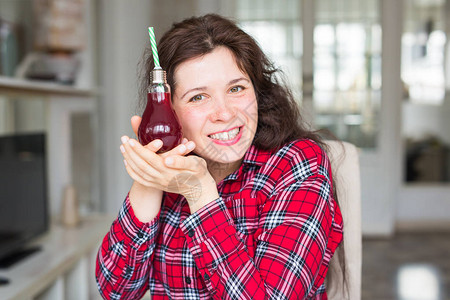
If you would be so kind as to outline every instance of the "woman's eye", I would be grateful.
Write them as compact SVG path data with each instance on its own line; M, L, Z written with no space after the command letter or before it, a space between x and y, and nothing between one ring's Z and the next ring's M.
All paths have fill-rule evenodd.
M236 93L242 91L244 88L241 86L234 86L236 87L232 87L230 90L231 93Z
M194 102L203 100L204 98L204 96L202 95L196 95L189 100L193 102Z

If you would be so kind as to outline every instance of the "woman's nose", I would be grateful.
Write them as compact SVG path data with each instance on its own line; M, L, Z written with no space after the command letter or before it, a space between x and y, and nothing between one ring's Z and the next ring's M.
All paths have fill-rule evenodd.
M225 97L223 98L216 98L214 102L214 105L213 110L210 115L211 120L214 121L222 121L226 122L231 120L235 117L236 113L235 107L234 107L229 103Z

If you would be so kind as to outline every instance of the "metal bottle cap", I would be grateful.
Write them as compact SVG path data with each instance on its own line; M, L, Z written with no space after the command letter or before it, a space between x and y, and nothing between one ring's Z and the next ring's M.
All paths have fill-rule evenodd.
M153 69L152 72L152 83L166 83L166 72L162 69Z

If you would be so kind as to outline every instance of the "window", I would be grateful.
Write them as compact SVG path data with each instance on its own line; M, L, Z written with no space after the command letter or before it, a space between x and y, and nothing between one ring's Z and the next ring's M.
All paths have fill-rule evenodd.
M444 29L444 0L432 1L418 1L406 0L404 2L405 10L404 32L402 38L402 79L405 85L405 96L407 100L416 103L438 105L443 103L445 95L444 60L446 37Z
M316 127L328 129L340 139L351 142L360 147L369 148L376 147L378 116L381 99L381 26L379 20L378 0L342 1L316 0L316 25L314 31L314 106Z
M302 56L303 42L300 18L300 6L301 2L297 0L282 0L278 1L266 0L236 0L236 14L241 28L255 38L263 50L277 67L281 69L284 73L286 78L292 89L296 99L301 103L302 77Z
M313 96L315 119L315 127L328 129L339 138L353 143L361 147L372 148L376 146L377 135L378 115L381 98L381 26L379 22L379 0L314 0L315 10L314 48L314 85ZM302 64L303 56L303 35L301 23L301 1L293 0L272 1L268 0L236 0L236 13L241 27L255 38L269 57L284 71L296 98L301 104L302 94Z

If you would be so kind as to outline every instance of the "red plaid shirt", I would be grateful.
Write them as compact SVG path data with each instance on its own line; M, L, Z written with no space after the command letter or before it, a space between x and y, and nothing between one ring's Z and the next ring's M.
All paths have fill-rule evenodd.
M165 194L160 212L154 220L148 223L142 223L136 218L127 196L117 219L113 223L111 229L104 239L98 254L96 275L100 292L105 299L140 299L149 288L153 299L326 299L324 281L330 259L342 239L343 229L342 217L338 206L333 197L330 163L324 151L315 143L309 140L299 140L288 144L276 152L262 151L253 146L246 153L241 167L218 184L219 198L191 215L185 197L173 194Z

